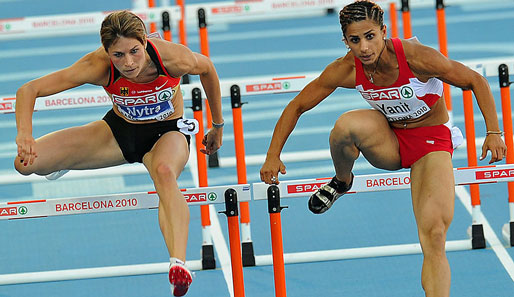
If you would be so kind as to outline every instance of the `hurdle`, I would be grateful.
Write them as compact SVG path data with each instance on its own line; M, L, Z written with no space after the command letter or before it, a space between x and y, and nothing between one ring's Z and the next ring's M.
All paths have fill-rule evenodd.
M440 52L446 57L448 57L447 38L446 26L445 17L445 9L444 0L436 0L436 7L437 25L438 37ZM446 106L450 116L450 121L453 121L452 108L452 101L451 96L450 87L447 83L443 83L443 93L445 98Z
M159 199L156 192L141 192L124 194L66 198L43 199L27 201L16 201L0 203L0 220L15 220L68 215L136 210L157 208ZM227 209L224 213L229 217L228 223L230 243L231 263L235 296L244 297L241 256L238 221L238 213L234 211L234 204L237 210L237 201L251 201L251 189L249 184L234 185L180 189L189 206L225 203ZM103 267L64 270L31 272L0 275L0 285L85 279L134 275L167 273L169 262L157 263ZM202 264L200 260L187 261L186 266L192 270L202 270Z
M512 231L513 228L512 227L510 229ZM505 120L505 117L504 117L504 120ZM511 239L512 239L512 236L511 236ZM506 131L506 129L504 129ZM508 78L508 75L507 75ZM510 189L510 188L509 188ZM511 211L512 212L512 211ZM511 216L512 217L512 216ZM512 226L512 225L511 226ZM262 263L262 262L261 263Z
M274 271L275 292L277 297L286 297L284 264L340 260L362 258L418 254L422 252L419 243L331 250L291 253L283 253L283 246L280 213L283 207L280 203L280 198L305 198L332 178L317 178L315 179L291 180L282 181L279 185L268 185L264 183L252 183L253 200L268 200L268 210L270 217L270 225L272 240L272 256L266 255L256 256L257 265L273 265ZM365 175L355 175L352 188L345 195L368 192L393 191L410 188L410 171ZM514 164L465 168L454 168L455 186L489 183L514 182ZM460 251L473 249L473 239L455 240L446 242L446 251Z
M507 153L506 162L509 164L514 164L514 146L511 102L510 89L509 72L507 64L502 64L498 67L499 77L499 81L501 93L502 107L502 114L505 137L505 142L507 146ZM507 242L510 237L510 245L514 247L514 183L508 183L509 220L510 221L503 226L502 231L503 237Z

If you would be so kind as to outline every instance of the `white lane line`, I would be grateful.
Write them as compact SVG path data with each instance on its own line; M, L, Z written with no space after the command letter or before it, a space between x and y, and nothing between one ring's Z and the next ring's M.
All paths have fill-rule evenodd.
M223 235L215 207L213 205L209 205L209 211L211 223L210 229L211 237L213 241L214 248L218 257L219 263L221 267L227 286L229 292L231 297L235 296L234 295L232 283L232 274L230 258L230 254L225 239ZM197 158L195 149L191 149L189 160L188 164L190 172L194 181L195 187L199 187L199 180L197 168ZM191 142L191 148L196 148L195 137L192 137Z
M226 283L231 297L235 296L234 295L233 286L233 280L231 266L231 262L230 253L224 237L223 235L215 207L211 204L209 205L209 209L211 221L211 233L214 245Z
M494 252L513 281L514 281L514 262L496 234L493 230L491 226L485 216L481 212L480 222L482 223L484 230L484 235L486 239L489 243ZM471 211L472 213L471 199L470 195L464 186L456 186L456 194L459 199L471 215Z
M0 82L16 81L33 79L39 77L43 76L61 69L39 69L37 70L31 70L16 72L8 72L4 74L0 74Z
M89 43L87 44L72 45L52 46L33 48L28 48L16 49L4 50L0 51L0 59L7 59L16 58L31 57L52 55L52 56L60 54L85 53L83 54L93 51L99 48L100 44Z

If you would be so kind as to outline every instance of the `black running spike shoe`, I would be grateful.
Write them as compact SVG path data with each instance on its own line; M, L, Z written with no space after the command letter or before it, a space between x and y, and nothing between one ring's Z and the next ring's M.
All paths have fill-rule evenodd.
M322 186L312 194L309 200L308 204L309 210L315 214L321 214L327 211L333 204L336 200L350 190L353 184L354 176L352 172L351 177L351 181L349 185L345 183L340 181L334 176L330 182Z

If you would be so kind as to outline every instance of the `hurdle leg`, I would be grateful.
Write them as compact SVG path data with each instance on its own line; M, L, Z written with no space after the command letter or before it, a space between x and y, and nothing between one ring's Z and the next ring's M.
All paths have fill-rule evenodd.
M406 39L408 39L412 37L411 17L410 14L409 0L402 0L402 8L401 6L402 14L403 30L405 40Z
M195 137L196 145L197 163L199 178L199 187L207 187L208 183L206 157L200 150L204 133L203 122L201 90L195 87L192 91L192 99L194 118L199 122L199 130ZM208 205L201 205L201 212L202 234L202 269L214 269L216 266L214 255L214 249L212 241L211 232L210 228L211 224Z
M205 9L201 8L197 10L199 30L200 45L201 53L207 57L209 57L209 50L208 35ZM219 160L218 153L216 152L208 156L208 164L209 168L219 167ZM212 128L212 119L209 104L206 98L205 102L207 125L208 129Z
M240 89L238 85L234 85L230 87L233 122L236 158L236 163L238 180L238 184L247 184L247 177L245 155L245 151L242 116L242 108ZM243 260L243 266L247 267L250 266L255 266L255 258L252 239L251 238L250 219L249 202L240 202L241 220L242 252Z
M473 101L471 90L463 90L464 113L465 117L465 126L468 160L468 166L472 167L477 166L477 159L475 139L475 131L473 115ZM473 249L484 248L486 244L484 235L483 226L481 222L480 196L478 183L470 185L470 190L472 209L472 224L471 229L472 247Z
M438 36L440 51L445 57L448 57L447 40L447 36L445 19L444 0L436 0L436 10L437 22ZM450 118L450 122L453 122L452 103L450 90L450 86L446 83L443 83L443 91L446 105Z
M512 113L510 93L510 85L508 68L506 64L501 64L499 67L499 80L501 93L502 109L502 118L504 129L505 142L507 146L507 153L506 160L507 164L514 164L514 143L513 136ZM510 243L510 246L514 246L514 182L508 182L509 222L503 227L503 231L506 241Z
M280 206L280 200L279 187L273 185L268 188L267 194L268 196L268 211L270 215L270 223L272 246L273 265L275 286L275 297L286 297L285 269L283 245L280 211L285 207Z
M157 31L157 26L155 22L152 22L150 25L150 33L158 32ZM148 0L148 7L151 8L155 7L155 0Z
M396 5L394 1L391 1L389 7L389 12L391 28L391 37L394 38L398 38L399 34L398 33L398 21L397 16Z
M187 46L187 36L186 32L185 15L185 5L184 0L176 0L176 5L180 6L181 14L181 18L178 24L179 34L179 40L182 45Z
M162 14L162 28L163 34L164 39L171 42L172 40L172 36L170 20L170 16L169 12L165 11Z
M234 189L229 189L225 191L225 199L226 211L221 212L226 214L228 222L228 226L230 246L231 261L234 296L237 297L245 297L244 286L243 269L241 251L241 244L239 232L239 226L237 194Z

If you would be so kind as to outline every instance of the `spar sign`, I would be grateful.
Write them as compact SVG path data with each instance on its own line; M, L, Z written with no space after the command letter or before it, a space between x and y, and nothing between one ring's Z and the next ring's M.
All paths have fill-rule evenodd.
M15 100L15 98L1 98L0 101L0 113L5 113L14 112Z
M493 170L478 171L475 173L477 181L478 180L496 179L503 178L513 178L514 176L514 169L491 169Z
M279 82L275 82L271 82L256 83L248 84L245 87L247 93L273 93L283 91L289 91L291 88L291 83L288 81Z
M282 90L283 86L282 83L278 82L274 82L272 83L264 83L248 85L246 87L247 92L260 92L271 91ZM286 82L284 88L288 88L289 84L287 83Z
M239 14L246 12L249 12L251 8L248 4L239 4L235 3L237 4L231 5L212 7L211 10L212 14L214 15Z
M326 181L322 182L306 183L299 184L287 185L287 193L289 194L306 193L310 193L315 191L320 188L320 187L326 183Z

